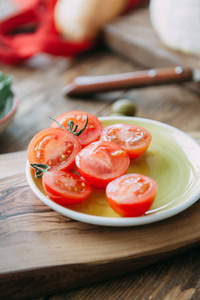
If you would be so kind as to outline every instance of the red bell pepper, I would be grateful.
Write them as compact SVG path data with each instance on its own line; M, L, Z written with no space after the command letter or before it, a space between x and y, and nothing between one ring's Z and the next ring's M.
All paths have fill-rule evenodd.
M0 22L0 61L10 64L15 64L20 63L38 53L43 52L58 56L66 56L71 57L81 52L91 49L95 44L95 40L78 43L68 41L60 36L54 25L53 13L57 0L12 0L20 6L20 12L13 15L5 19ZM129 0L126 10L126 12L134 8L142 0Z

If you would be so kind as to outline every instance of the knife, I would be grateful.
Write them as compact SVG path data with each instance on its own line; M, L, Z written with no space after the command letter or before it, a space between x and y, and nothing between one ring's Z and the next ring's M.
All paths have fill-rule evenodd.
M118 74L98 76L80 76L76 77L65 86L62 91L63 94L69 96L79 96L90 95L98 93L120 90L128 89L137 88L148 86L167 84L174 83L189 82L193 81L197 82L200 81L200 70L195 70L188 68L184 68L180 66L176 66L176 67L145 70Z

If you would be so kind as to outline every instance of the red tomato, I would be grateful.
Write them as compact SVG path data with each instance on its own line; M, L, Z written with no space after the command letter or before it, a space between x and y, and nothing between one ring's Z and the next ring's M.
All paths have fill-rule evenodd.
M97 188L103 189L112 180L126 173L129 165L130 160L126 152L120 146L110 142L97 141L97 142L92 143L81 150L76 157L75 160L76 165L79 172L91 185Z
M90 185L78 175L67 172L62 171L55 169L45 172L42 177L42 181L43 187L46 193L49 197L51 199L57 203L61 205L67 205L76 204L82 201L87 198L90 194L92 190Z
M135 217L142 216L145 212L149 210L154 200L157 190L157 183L151 178L147 176L140 174L127 174L120 177L114 180L107 185L106 191L106 195L109 203L115 212L124 217Z
M77 132L83 128L85 124L86 120L86 114L88 117L88 123L86 128L78 137L80 140L82 147L84 147L92 142L99 140L101 133L103 129L102 125L98 118L92 114L81 111L71 111L64 113L59 116L55 119L57 121L66 129L69 121L71 120L73 121L75 125L79 125L76 131ZM60 127L59 126L55 121L53 121L51 125L51 127L56 128Z
M107 141L113 142L121 146L128 154L130 158L131 159L135 158L141 155L146 151L149 146L151 142L152 137L149 131L148 132L145 128L134 125L128 124L115 124L104 128L102 134L102 140Z
M81 147L80 142L78 138L72 134L62 129L58 128L49 128L43 130L34 136L30 142L28 146L27 154L28 158L30 164L36 164L40 163L49 165L50 167L54 167L60 170L70 171L74 167L75 163L75 158L76 154L80 151Z

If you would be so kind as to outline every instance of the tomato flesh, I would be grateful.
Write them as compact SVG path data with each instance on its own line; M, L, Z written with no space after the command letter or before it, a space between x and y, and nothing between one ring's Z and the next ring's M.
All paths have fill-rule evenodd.
M74 167L75 163L75 157L81 148L81 146L78 138L72 134L62 129L58 128L49 128L41 131L33 137L28 146L27 154L28 158L30 164L36 164L40 163L49 165L50 167L54 167L60 170L64 170L69 171Z
M71 111L64 113L59 116L55 119L57 121L66 129L69 121L71 120L73 121L75 125L79 125L76 131L77 132L83 128L85 124L86 120L86 114L88 117L88 123L86 128L78 137L82 146L83 147L95 141L99 140L103 128L101 123L97 117L89 113L82 111ZM53 121L51 125L51 127L56 128L60 127L59 126L55 121Z
M57 203L61 205L70 205L79 203L86 199L90 194L92 190L90 185L84 180L77 175L72 173L67 172L54 169L44 173L42 177L42 181L43 187L46 193L49 197L51 199Z
M104 189L110 181L126 173L130 162L129 158L126 152L120 146L110 142L98 141L93 143L92 143L81 150L76 156L75 161L77 168L80 174L93 186L97 188Z
M151 178L142 174L138 174L134 173L135 174L127 174L120 177L114 180L107 185L106 191L106 195L109 203L113 210L123 217L138 217L144 215L146 211L148 211L153 203L156 195L157 189L157 183Z
M142 127L134 125L128 124L113 124L115 125L111 125L104 128L102 134L102 140L107 141L113 142L121 146L128 154L131 160L132 159L138 157L144 153L148 148L151 142L152 137L149 131Z

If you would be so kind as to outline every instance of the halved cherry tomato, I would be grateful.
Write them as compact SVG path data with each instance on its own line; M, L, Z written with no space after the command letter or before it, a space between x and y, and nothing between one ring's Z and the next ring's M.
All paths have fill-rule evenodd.
M76 165L79 172L91 185L97 188L103 189L112 180L126 173L130 161L128 156L126 152L120 146L110 142L98 141L88 145L79 152L76 157L75 160Z
M74 167L75 163L75 158L76 154L80 151L81 147L79 139L71 133L59 128L49 128L41 131L34 136L30 142L28 146L27 154L28 158L30 164L36 164L40 163L49 165L50 167L54 167L60 170L70 171Z
M128 154L130 158L131 159L135 158L141 155L146 151L149 146L151 142L152 137L149 131L142 127L134 125L128 124L114 124L104 128L102 134L102 140L107 141L113 142L121 146Z
M61 205L68 205L75 204L79 203L85 199L89 196L92 190L91 186L83 179L79 176L75 174L67 172L54 169L53 169L43 174L42 179L43 188L50 199Z
M84 147L92 142L99 140L103 128L101 123L97 117L89 113L82 111L71 111L64 113L59 116L55 119L57 121L66 129L69 121L72 120L76 126L77 124L78 126L76 132L80 130L84 127L86 120L86 114L88 117L88 123L86 128L78 137L80 140L82 147ZM56 128L60 126L54 121L51 123L51 127Z
M142 216L145 212L149 210L155 198L157 190L157 183L151 178L142 174L138 174L134 173L135 174L127 174L117 178L108 184L106 190L106 195L109 203L113 210L123 217L137 217Z

